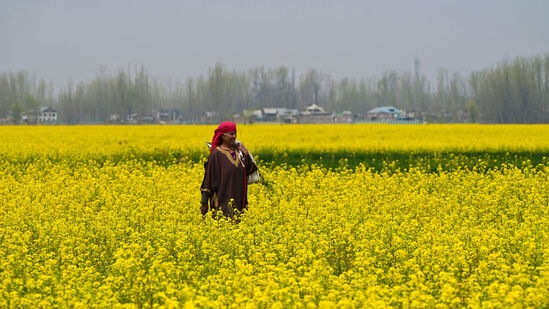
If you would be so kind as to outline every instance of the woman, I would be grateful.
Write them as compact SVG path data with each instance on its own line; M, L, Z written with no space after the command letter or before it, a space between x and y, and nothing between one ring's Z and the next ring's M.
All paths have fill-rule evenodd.
M235 122L222 122L215 130L211 145L209 158L205 165L205 173L201 188L202 195L201 206L201 211L202 215L206 214L211 207L214 217L216 211L221 210L225 216L231 217L247 208L247 175L257 170L257 167L251 158L248 151L244 145L236 142L237 131Z

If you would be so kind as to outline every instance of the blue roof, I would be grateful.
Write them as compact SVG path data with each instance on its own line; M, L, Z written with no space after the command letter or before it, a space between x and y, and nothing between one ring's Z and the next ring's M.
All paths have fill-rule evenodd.
M390 106L383 106L381 107L377 107L369 111L368 113L374 113L378 114L381 113L394 114L398 114L402 112L398 109L394 107Z

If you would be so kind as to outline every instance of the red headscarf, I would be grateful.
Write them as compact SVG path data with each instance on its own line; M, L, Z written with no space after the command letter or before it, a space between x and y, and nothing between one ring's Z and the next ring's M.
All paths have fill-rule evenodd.
M211 151L212 151L218 146L221 144L220 138L223 133L227 133L236 132L236 124L233 122L225 121L220 123L218 127L215 129L214 134L212 141L212 146L210 150Z

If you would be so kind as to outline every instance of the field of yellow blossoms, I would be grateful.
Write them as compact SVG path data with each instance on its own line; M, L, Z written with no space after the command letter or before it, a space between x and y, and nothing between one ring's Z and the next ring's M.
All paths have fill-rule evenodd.
M211 139L215 125L150 126L0 126L0 308L152 308L458 308L549 308L549 125L238 125L238 137L256 157L266 183L249 185L250 207L238 223L199 215L200 187L207 150L205 142Z

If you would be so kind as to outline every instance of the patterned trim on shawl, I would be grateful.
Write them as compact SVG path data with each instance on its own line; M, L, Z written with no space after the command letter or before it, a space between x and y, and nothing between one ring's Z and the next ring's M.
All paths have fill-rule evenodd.
M231 163L237 167L238 167L240 160L240 155L238 151L235 151L235 157L233 158L230 151L222 148L219 146L216 148L221 152L225 154Z

